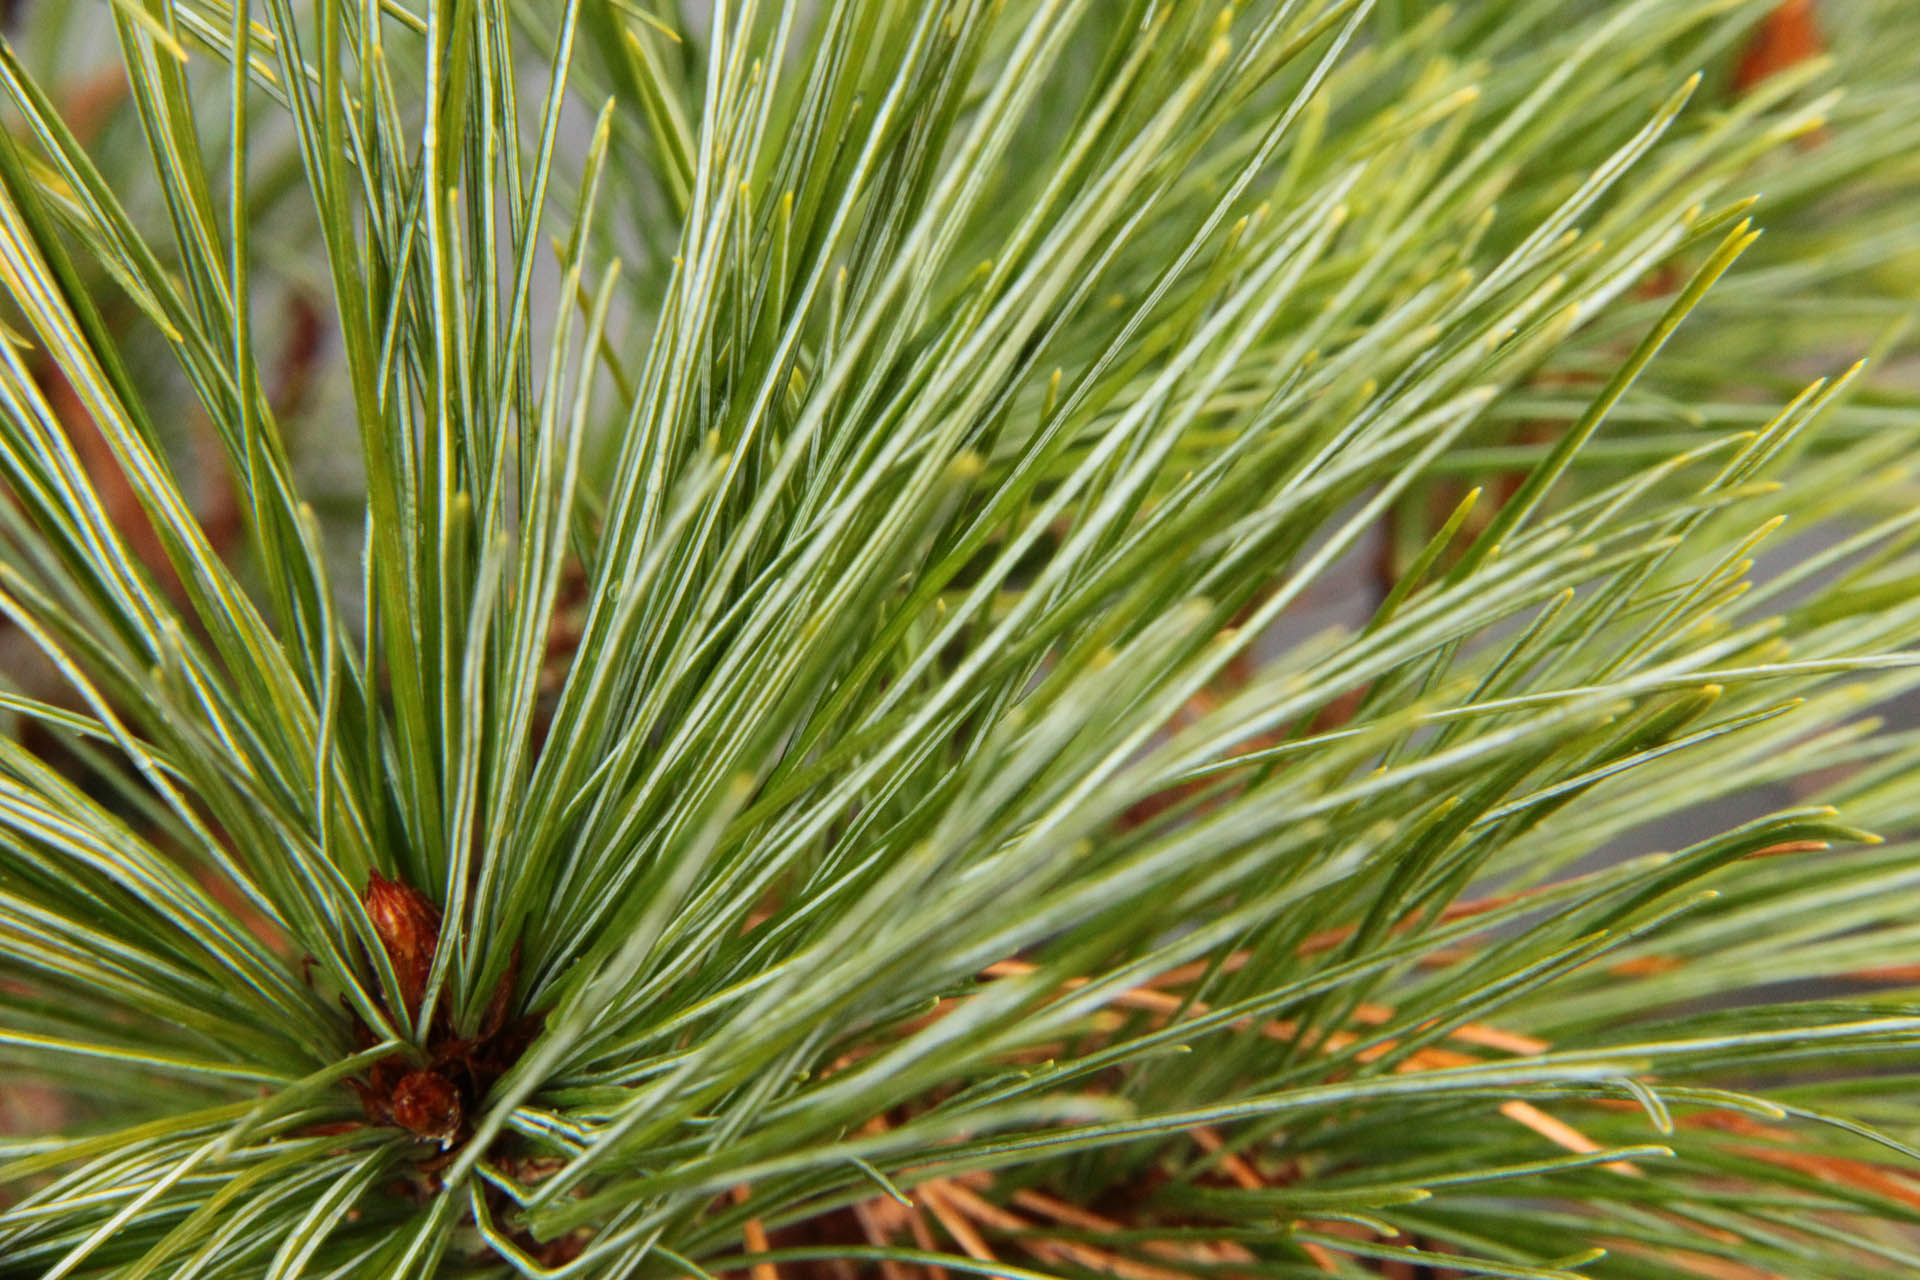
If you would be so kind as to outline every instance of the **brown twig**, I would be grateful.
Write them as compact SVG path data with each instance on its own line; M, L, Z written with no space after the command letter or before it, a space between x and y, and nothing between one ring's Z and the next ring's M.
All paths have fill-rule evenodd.
M769 1239L762 1223L757 1217L746 1219L741 1230L746 1249L751 1254L764 1254L770 1251ZM779 1271L773 1263L757 1262L750 1267L751 1280L780 1280ZM750 1189L744 1185L733 1187L731 1195L735 1204L744 1204L750 1196Z
M999 1260L967 1219L947 1199L950 1183L937 1179L921 1184L918 1188L919 1198L947 1232L968 1256L976 1260L996 1264Z

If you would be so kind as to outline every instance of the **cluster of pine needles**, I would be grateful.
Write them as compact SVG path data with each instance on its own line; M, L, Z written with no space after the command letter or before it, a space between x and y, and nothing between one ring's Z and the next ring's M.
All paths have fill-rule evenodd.
M1920 730L1907 725L1920 670L1920 6L1906 0L16 0L0 49L0 1276L128 1280L1112 1277L1723 1280L1920 1276Z

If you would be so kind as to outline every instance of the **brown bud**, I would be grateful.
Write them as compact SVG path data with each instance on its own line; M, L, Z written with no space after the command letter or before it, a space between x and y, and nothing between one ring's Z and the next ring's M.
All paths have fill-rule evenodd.
M443 1147L449 1144L460 1128L463 1112L459 1095L451 1082L437 1072L424 1070L407 1074L396 1083L391 1098L391 1113L395 1123L422 1139L440 1142Z
M412 887L386 878L374 870L364 897L365 908L394 968L408 1013L416 1012L424 994L440 932L441 915L432 902Z
M1734 87L1737 93L1745 93L1766 79L1825 51L1825 43L1819 28L1813 0L1784 0L1765 16L1751 38L1735 70Z

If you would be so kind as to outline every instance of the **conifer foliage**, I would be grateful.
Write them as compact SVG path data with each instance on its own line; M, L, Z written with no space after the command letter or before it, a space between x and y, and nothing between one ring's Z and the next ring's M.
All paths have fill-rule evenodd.
M0 1276L97 1278L873 1276L1817 1278L1920 1274L1919 736L1897 713L1920 673L1920 413L1909 328L1920 290L1920 7L1907 0L711 0L21 0L0 53L0 598L9 682L0 700Z

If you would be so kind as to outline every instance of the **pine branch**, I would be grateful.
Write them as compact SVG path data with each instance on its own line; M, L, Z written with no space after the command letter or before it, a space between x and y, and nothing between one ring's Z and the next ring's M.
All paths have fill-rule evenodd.
M53 677L0 699L0 1059L69 1109L58 1131L0 1139L0 1273L45 1276L919 1275L1851 1276L1912 1270L1919 1127L1898 1086L1915 1049L1913 733L1866 717L1920 680L1910 343L1920 13L1898 0L1774 6L1764 0L1490 0L1449 11L1384 0L1260 0L1232 9L1137 0L720 0L699 20L678 5L126 0L95 7L126 96L98 118L66 3L38 0L0 58L0 269L11 303L0 353L0 612ZM276 301L323 295L330 355L276 370ZM1656 852L1687 814L1717 831Z

